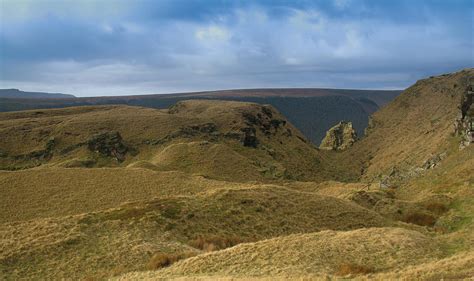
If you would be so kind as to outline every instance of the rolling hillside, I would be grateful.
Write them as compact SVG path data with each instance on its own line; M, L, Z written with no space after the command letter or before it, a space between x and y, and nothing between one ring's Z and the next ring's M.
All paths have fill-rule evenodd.
M121 105L82 106L56 109L43 109L0 113L0 124L0 279L156 280L164 279L191 280L270 280L338 278L431 280L436 279L469 279L474 275L474 146L466 141L465 130L455 130L453 125L470 121L472 100L466 99L473 68L419 81L374 115L367 135L348 149L341 151L319 150L273 106L256 103L199 99L180 101L166 109Z
M98 97L67 99L37 99L25 99L23 95L18 95L7 98L0 97L0 112L14 111L18 110L56 108L89 105L104 105L117 104L165 109L182 100L197 99L213 99L252 102L272 105L283 114L309 139L315 144L319 144L324 135L325 131L342 119L352 121L361 136L368 123L368 116L386 104L398 95L401 91L354 90L332 89L250 89L248 90L232 90L176 94Z
M225 101L193 100L178 103L169 110L162 110L125 106L78 107L63 109L28 111L5 113L0 116L0 131L4 137L0 139L1 154L0 167L7 170L30 168L42 165L62 167L116 167L145 168L158 171L176 170L211 178L240 181L259 180L292 179L310 180L332 177L331 167L329 163L323 165L324 160L320 154L302 134L271 106Z

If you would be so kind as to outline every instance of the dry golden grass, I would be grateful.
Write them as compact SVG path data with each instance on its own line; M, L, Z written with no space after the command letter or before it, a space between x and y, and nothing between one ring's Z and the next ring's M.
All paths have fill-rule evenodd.
M111 220L99 222L91 222L84 215L70 218L50 219L38 219L33 221L4 224L0 225L0 264L1 268L0 279L5 280L39 279L44 280L78 279L91 278L99 280L112 276L125 273L131 270L146 270L148 262L154 253L159 252L170 253L183 252L199 252L195 249L175 240L155 223L124 220Z
M360 176L361 167L364 166L364 179L371 180L381 175L388 175L394 166L403 172L423 165L424 162L434 155L444 152L449 148L451 138L454 131L454 122L460 112L459 108L461 97L466 92L469 77L474 77L474 68L446 75L421 80L407 89L399 96L385 107L373 114L372 119L373 126L368 135L354 145L352 149L339 153L326 152L335 161L346 168L346 173L352 173L353 177Z
M177 170L192 174L204 175L210 178L217 178L225 180L232 180L236 175L245 175L248 180L257 180L262 179L262 173L258 170L261 168L254 164L245 157L226 145L200 141L198 142L189 142L177 143L167 146L148 162L154 165L156 170Z
M0 114L0 135L5 136L0 138L0 168L10 170L22 169L43 165L69 167L117 167L136 166L158 170L176 170L204 175L211 178L236 181L295 179L315 180L338 176L330 171L331 165L322 163L324 160L314 146L305 140L302 134L272 107L240 102L191 100L180 102L172 111L126 106L99 106L3 113ZM94 134L117 131L131 151L125 155L125 160L121 163L112 158L88 150L85 144ZM243 146L240 139L244 128L253 127L259 144L256 148ZM49 153L44 157L32 157L32 153L41 153L51 141L55 141ZM210 126L206 132L206 124Z
M138 201L163 196L191 195L210 190L243 186L243 184L216 181L197 176L186 175L181 172L157 172L146 169L112 168L89 169L73 168L38 168L12 172L8 171L0 171L0 206L2 211L0 215L0 222L23 220L45 217L54 217L96 211L115 207L124 202Z
M335 275L341 276L345 276L350 275L350 276L357 275L366 275L372 273L374 273L374 269L368 267L363 265L355 264L344 263L339 266L339 267L335 273Z
M404 268L410 265L431 261L439 256L438 246L431 238L414 231L396 228L370 228L344 232L324 231L316 233L293 235L266 240L254 243L242 244L225 250L203 254L177 263L168 268L155 272L133 273L123 276L122 279L148 279L176 277L185 276L190 277L207 276L211 277L230 276L244 278L248 277L291 276L320 276L347 273L348 274L363 274L371 272L382 272Z
M151 258L148 263L147 268L149 270L156 270L165 267L167 267L180 260L188 258L196 255L196 253L192 252L186 252L182 253L155 253Z
M35 276L42 279L61 278L109 277L121 273L136 270L145 270L152 255L157 252L168 254L190 252L195 253L229 247L242 242L258 240L294 233L311 232L326 229L338 229L345 230L365 227L390 225L390 223L375 213L360 207L345 200L297 191L273 185L241 187L203 192L190 196L167 196L148 201L128 203L112 209L66 217L37 219L21 222L0 223L0 249L3 255L0 259L4 274L15 279ZM82 272L80 268L88 268ZM65 260L69 266L65 267Z
M120 279L237 280L259 279L264 280L348 278L384 280L391 279L460 279L474 276L474 145L459 151L457 138L450 136L450 127L458 111L456 107L467 76L474 74L473 69L418 82L392 103L374 116L375 125L368 137L343 153L321 152L305 142L303 136L288 122L278 129L258 129L255 134L259 140L258 148L244 147L238 139L215 137L237 132L259 115L264 119L270 110L275 125L285 118L270 107L247 103L208 101L188 101L180 103L168 111L124 106L82 107L52 110L40 110L0 114L0 167L20 171L0 171L0 280L36 279L47 280L75 279L100 280L116 276ZM132 151L120 162L88 150L83 144L93 135L105 131L118 131ZM383 190L378 187L379 174L387 175L394 165L401 175L396 188ZM445 152L446 156L435 169L413 173L430 156ZM44 158L24 157L29 153L47 148L52 137L55 141L51 154ZM189 133L190 127L215 124L215 133ZM365 182L338 182L359 178L362 172Z
M373 276L373 279L378 280L457 280L471 280L474 276L474 251L463 252L450 257L416 265L407 267L397 272L393 272L377 274Z
M244 242L249 242L249 240L240 238L239 236L224 236L226 237L214 235L203 236L201 235L195 239L190 241L190 245L195 248L200 249L206 252L214 251L223 249L231 247Z

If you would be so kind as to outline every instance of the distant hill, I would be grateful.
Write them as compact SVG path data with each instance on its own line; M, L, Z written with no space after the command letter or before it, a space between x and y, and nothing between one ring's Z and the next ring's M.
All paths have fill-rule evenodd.
M235 90L213 91L175 94L138 95L132 96L90 97L81 98L55 99L50 98L44 99L36 99L0 98L0 112L14 111L32 109L60 108L73 106L121 104L126 105L148 107L162 109L168 108L179 101L193 99L213 99L252 102L262 104L269 104L273 106L284 115L310 140L315 144L319 144L327 130L341 120L351 121L359 135L363 135L364 130L368 124L368 117L373 113L399 95L401 91L363 90L331 89L243 89Z
M35 92L28 92L22 91L18 89L0 89L0 98L29 99L47 99L66 98L70 99L71 98L75 98L75 96L70 94L55 93Z

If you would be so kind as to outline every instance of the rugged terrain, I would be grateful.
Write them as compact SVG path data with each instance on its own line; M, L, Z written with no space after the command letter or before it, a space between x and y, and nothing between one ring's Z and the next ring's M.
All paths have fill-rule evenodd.
M0 113L0 207L0 279L75 279L98 280L113 278L122 280L139 279L222 279L226 280L275 279L369 278L380 279L460 279L474 277L474 145L466 143L465 131L454 125L467 122L471 105L466 97L473 68L419 81L374 115L366 135L343 150L319 150L273 106L253 103L199 99L178 102L167 110L121 105L89 106Z
M0 90L0 112L31 109L56 108L89 105L103 105L118 104L166 109L180 101L192 99L215 99L269 104L273 106L288 118L288 120L307 136L314 144L319 144L327 129L341 120L347 120L352 121L360 136L368 123L368 116L400 94L400 91L359 90L329 89L309 89L258 89L230 90L160 95L144 95L76 98L59 98L62 96L43 93L31 93L9 90L11 89Z

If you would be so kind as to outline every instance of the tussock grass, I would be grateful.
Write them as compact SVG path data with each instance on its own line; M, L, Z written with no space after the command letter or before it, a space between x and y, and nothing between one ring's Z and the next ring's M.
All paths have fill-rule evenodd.
M449 207L445 204L437 202L431 202L426 204L425 208L429 211L437 215L440 215L446 213L449 209Z
M172 256L177 253L197 253L221 249L251 241L296 233L312 232L324 229L356 229L364 227L390 225L390 223L375 213L341 199L311 194L272 185L239 187L230 190L228 185L220 189L196 194L192 196L170 196L124 204L115 208L67 217L51 218L38 218L28 221L19 221L0 224L0 248L4 256L0 258L3 263L8 265L5 269L5 274L20 279L32 275L43 279L58 278L81 278L93 276L100 279L114 274L137 270L146 270L148 262L154 253L160 253L168 257L170 263L179 258ZM66 268L60 266L67 260L70 266ZM86 267L88 271L79 270Z
M440 255L437 244L429 237L414 231L397 228L370 228L343 232L328 231L306 234L297 234L251 243L241 244L228 249L204 254L176 263L169 267L159 271L142 273L133 273L123 276L124 279L143 278L151 280L155 278L172 278L184 276L192 277L209 276L263 277L268 276L309 276L340 275L355 275L403 269L407 266L431 261Z
M150 259L147 265L147 269L150 270L156 270L162 268L167 267L180 260L188 258L196 255L196 253L190 252L186 252L182 253L155 253Z
M197 248L206 252L209 252L223 249L234 246L241 243L249 242L249 239L244 239L240 237L236 236L229 236L225 237L213 235L207 236L200 236L193 240L189 242L190 246Z
M474 240L473 145L459 152L457 139L450 136L450 129L466 76L474 74L471 70L419 82L374 116L369 135L348 151L337 153L318 151L273 108L256 104L197 100L180 103L168 111L122 106L85 107L0 114L0 135L9 137L0 138L0 168L19 171L1 171L0 177L0 280L33 279L82 279L101 280L120 275L119 279L193 278L202 279L316 279L320 278L431 279L468 278L474 276L473 261ZM110 131L119 132L128 151L122 162L89 149L84 145L93 135ZM426 159L446 151L446 156L434 169L413 173ZM396 177L396 187L384 192L377 184L381 177L388 174ZM254 134L241 141L238 131ZM367 182L339 182L361 178Z
M363 265L353 264L344 263L340 265L335 273L335 275L343 276L352 275L364 275L372 273L374 273L374 269Z
M211 180L196 176L187 175L180 172L157 172L145 169L113 168L90 169L70 168L42 168L12 172L0 171L0 205L2 212L0 212L0 222L4 222L70 215L102 210L115 207L126 202L145 200L156 197L166 196L191 195L210 190L243 186L252 186L241 184Z

